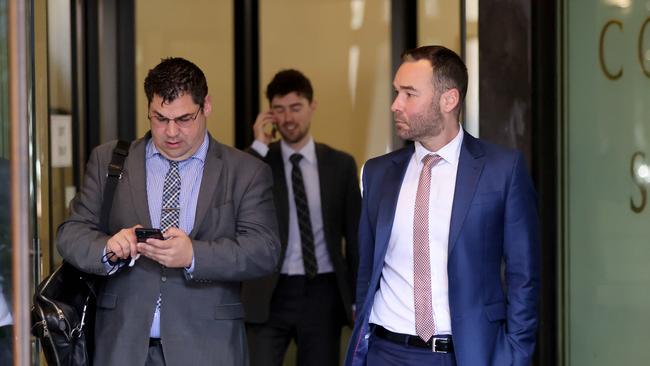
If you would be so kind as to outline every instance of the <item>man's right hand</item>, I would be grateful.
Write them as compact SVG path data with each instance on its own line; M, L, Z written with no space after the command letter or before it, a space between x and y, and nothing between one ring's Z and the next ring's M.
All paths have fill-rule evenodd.
M272 125L276 122L272 111L268 110L269 111L262 112L258 115L255 122L253 126L253 130L255 139L267 145L271 143L275 137L273 133L274 129L267 126Z
M124 228L110 238L106 245L106 253L112 252L116 254L109 257L110 262L115 262L119 259L126 259L137 254L137 238L135 234L135 228L143 227L139 224L129 228Z

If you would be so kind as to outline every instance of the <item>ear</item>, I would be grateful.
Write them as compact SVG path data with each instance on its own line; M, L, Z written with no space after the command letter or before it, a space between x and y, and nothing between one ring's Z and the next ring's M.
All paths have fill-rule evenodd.
M317 102L314 98L310 104L311 111L314 112L316 110L318 102L317 104Z
M207 117L210 115L212 107L211 104L211 97L208 95L206 95L203 105L203 114Z
M448 90L443 93L440 98L440 105L441 111L446 112L444 113L449 113L456 109L460 102L460 95L458 89L453 88Z

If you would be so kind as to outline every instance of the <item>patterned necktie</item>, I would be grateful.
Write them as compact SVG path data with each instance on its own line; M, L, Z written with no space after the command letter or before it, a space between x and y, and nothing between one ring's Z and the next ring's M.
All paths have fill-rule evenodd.
M161 232L164 232L171 227L179 227L180 213L180 201L181 181L178 166L179 165L178 161L173 161L169 161L170 166L165 178L163 190L160 225Z
M431 275L429 241L429 200L431 180L431 170L442 158L437 155L427 155L422 159L423 167L419 178L414 213L413 241L414 279L414 297L416 334L426 342L435 334L435 325L433 317L432 304Z
M290 156L290 160L292 164L292 171L291 175L294 198L297 214L301 243L302 255L305 273L309 278L313 278L318 273L318 267L315 255L314 238L311 223L309 209L301 169L298 162L304 157L300 154L295 153Z
M163 233L168 229L172 227L178 228L180 224L180 203L181 181L179 170L179 162L177 161L168 160L170 166L165 178L163 189L161 211L160 228ZM156 304L156 311L159 312L161 305L161 296L160 294Z

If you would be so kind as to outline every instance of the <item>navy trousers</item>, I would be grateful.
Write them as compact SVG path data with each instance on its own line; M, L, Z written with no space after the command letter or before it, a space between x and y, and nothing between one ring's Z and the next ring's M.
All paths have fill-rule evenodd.
M399 344L380 338L373 334L370 339L369 347L366 364L374 366L420 366L424 365L431 366L456 366L455 358L453 353L437 353L433 352L429 349L415 347L407 345Z

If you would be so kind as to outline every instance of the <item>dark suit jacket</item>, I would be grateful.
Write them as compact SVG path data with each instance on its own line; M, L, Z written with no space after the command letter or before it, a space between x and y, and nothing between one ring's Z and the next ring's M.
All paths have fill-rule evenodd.
M193 277L186 276L185 270L166 268L144 256L132 267L124 267L116 274L109 276L98 295L95 336L96 344L94 365L144 365L148 350L149 335L156 299L162 294L160 329L167 365L247 365L247 346L243 319L244 313L240 298L241 281L270 274L276 268L281 255L271 189L271 172L267 166L249 155L225 146L210 138L197 205L195 222L191 234L195 263ZM94 149L89 160L83 185L71 205L71 215L58 229L58 249L65 260L83 271L106 276L106 270L100 260L108 238L119 230L139 224L149 228L151 224L147 200L145 157L146 137L133 143L125 163L123 175L117 186L110 216L108 234L98 227L107 168L115 142L105 144Z
M358 262L358 223L360 207L360 195L356 164L350 155L332 148L324 144L316 143L316 153L320 183L321 207L326 242L329 255L336 273L338 285L348 322L352 325L352 306L354 299L354 287ZM272 168L274 184L273 191L282 247L282 258L284 258L288 239L289 211L289 199L280 143L276 142L269 145L269 152L264 159ZM277 283L278 273L256 281L247 281L244 285L242 296L246 312L246 322L262 323L268 320L271 297ZM255 151L251 149L252 154L261 158Z
M537 310L539 283L539 239L535 192L522 155L479 140L465 133L461 149L451 216L447 266L449 286L449 302L456 361L459 366L506 365L529 366L534 349L538 315ZM397 200L405 172L414 150L413 145L366 162L363 177L364 193L360 226L360 263L357 287L357 319L348 350L346 365L365 365L369 333L368 320L380 279L394 218ZM505 289L502 284L502 261L505 262Z

